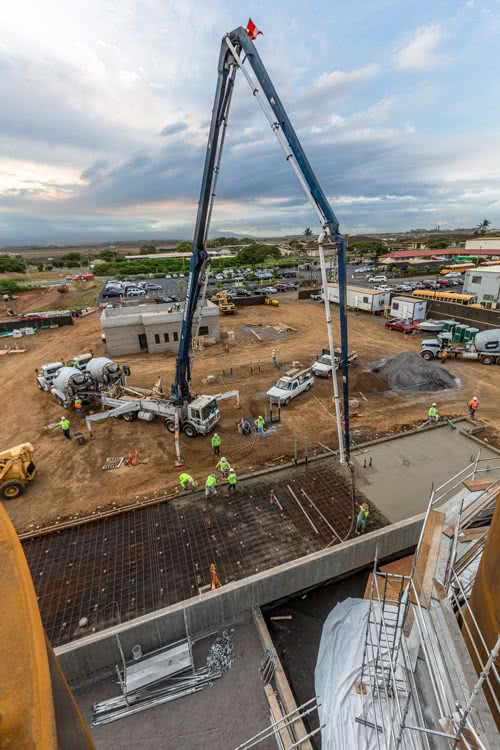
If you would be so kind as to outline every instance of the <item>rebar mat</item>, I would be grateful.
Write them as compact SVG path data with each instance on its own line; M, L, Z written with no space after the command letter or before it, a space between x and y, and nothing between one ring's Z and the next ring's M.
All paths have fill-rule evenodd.
M324 548L332 542L333 533L328 525L301 493L302 488L343 539L351 526L352 507L351 490L345 479L325 462L267 475L239 485L236 496L228 498L226 488L219 487L218 495L208 501L199 494L143 508L25 541L23 546L33 579L43 622L50 641L56 646L197 595L199 587L210 582L210 564L214 562L222 585L290 561ZM385 518L371 505L369 529L373 530L386 524ZM286 486L293 489L317 529L317 535ZM271 489L275 492L284 510L269 502Z

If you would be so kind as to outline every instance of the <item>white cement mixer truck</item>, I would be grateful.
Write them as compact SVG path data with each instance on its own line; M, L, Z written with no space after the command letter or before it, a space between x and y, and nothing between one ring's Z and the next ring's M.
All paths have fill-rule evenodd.
M462 341L456 341L453 336L441 334L436 338L423 340L421 344L421 356L428 361L441 356L441 352L446 349L450 359L476 360L485 365L500 364L500 328L477 332L470 340Z

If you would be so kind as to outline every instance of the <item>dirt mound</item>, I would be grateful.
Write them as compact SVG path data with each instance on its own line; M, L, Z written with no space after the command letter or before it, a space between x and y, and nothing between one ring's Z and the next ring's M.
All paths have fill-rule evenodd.
M372 368L372 372L386 379L391 389L400 390L433 391L454 388L458 385L457 379L442 365L426 361L417 352L404 352L377 363Z
M386 379L381 375L371 371L361 371L354 374L350 375L350 392L361 392L366 395L372 393L381 393L389 389L389 385Z

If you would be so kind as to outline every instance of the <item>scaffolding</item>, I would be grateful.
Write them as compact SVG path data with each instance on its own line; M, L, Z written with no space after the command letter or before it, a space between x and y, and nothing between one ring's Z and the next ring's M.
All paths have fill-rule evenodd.
M460 580L464 570L479 558L487 536L487 530L464 552L458 555L458 540L461 532L477 523L484 523L492 511L500 486L500 480L496 475L483 491L469 493L472 499L465 500L466 492L457 492L464 482L486 472L499 474L500 459L481 460L479 453L469 465L431 492L410 575L401 575L378 570L376 559L373 568L361 672L356 688L362 699L362 711L356 719L365 729L365 747L380 750L438 750L442 748L486 748L475 708L476 699L483 689L488 690L499 710L494 687L500 681L495 661L500 651L500 636L492 650L488 648L467 600L473 583ZM431 513L436 504L447 502L456 518L454 534L450 541L442 589L466 629L481 668L477 681L470 690L456 678L440 621L440 602L427 597L417 571L417 564ZM453 498L457 498L458 512L453 510ZM478 646L483 650L480 658Z

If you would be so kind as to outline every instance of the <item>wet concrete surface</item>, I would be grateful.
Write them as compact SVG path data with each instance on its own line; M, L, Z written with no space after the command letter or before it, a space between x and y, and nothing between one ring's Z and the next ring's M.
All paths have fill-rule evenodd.
M358 488L393 523L426 511L432 487L438 487L475 460L479 450L482 459L493 459L496 466L500 466L499 455L487 447L481 446L462 432L464 423L460 424L454 429L447 425L411 434L398 436L397 440L389 440L353 453L352 458L355 465ZM434 399L429 395L430 404ZM489 466L487 461L482 468Z

